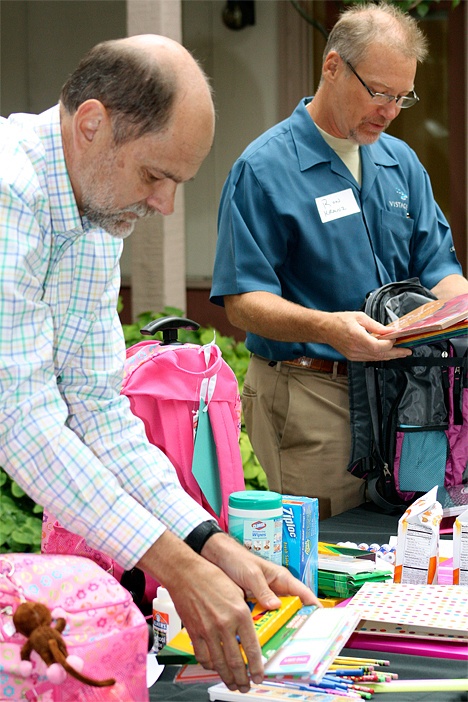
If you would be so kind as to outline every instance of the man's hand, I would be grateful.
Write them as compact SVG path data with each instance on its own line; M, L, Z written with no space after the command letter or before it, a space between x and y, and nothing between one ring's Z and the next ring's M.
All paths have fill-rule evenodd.
M245 596L254 597L266 609L277 609L281 603L277 596L298 595L303 603L308 605L315 604L321 606L318 600L309 588L299 581L285 568L277 565L250 552L232 538L222 534L216 534L207 541L202 551L203 557L219 566L230 578L234 582L241 587ZM240 638L249 663L249 670L252 678L257 684L263 680L263 665L258 656L260 650L255 633L252 639L249 625L245 631L247 639L240 634Z
M411 350L407 348L394 347L394 340L378 340L371 334L377 334L385 331L385 326L374 320L363 312L338 312L334 313L322 313L320 324L321 343L327 343L338 351L350 361L381 361L405 357L411 355Z
M304 605L321 604L309 588L298 580L286 569L256 555L248 550L232 538L222 534L216 534L207 541L202 551L202 556L217 565L235 582L241 587L247 597L255 597L266 609L274 609L280 606L279 596L294 595L299 596Z
M371 334L382 332L385 327L364 313L355 311L331 312L309 309L288 301L274 294L260 291L229 296L224 297L226 309L230 322L240 328L270 339L284 342L319 343L330 345L350 361L382 361L411 355L411 350L404 348L394 348L394 341L377 339Z
M285 569L256 556L225 534L216 534L207 540L200 557L174 535L166 531L145 554L138 565L162 583L169 591L181 619L191 638L197 659L205 668L216 670L229 689L246 692L250 687L249 676L256 683L262 682L264 673L260 646L254 629L250 611L245 601L245 596L254 596L267 609L276 609L280 604L277 595L298 595L305 604L317 604L317 600L311 591L296 579ZM240 640L248 661L248 672L239 647Z

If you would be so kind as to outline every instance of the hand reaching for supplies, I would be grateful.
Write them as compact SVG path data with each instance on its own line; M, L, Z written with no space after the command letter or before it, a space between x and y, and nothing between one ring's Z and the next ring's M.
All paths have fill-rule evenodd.
M216 534L207 541L200 557L175 536L166 531L140 560L140 566L159 580L169 591L178 612L191 638L197 659L204 668L216 670L229 689L245 692L250 688L250 679L259 684L263 680L264 672L260 646L254 628L249 608L245 601L245 597L254 597L267 609L274 609L280 606L278 595L298 595L304 604L318 604L318 600L310 590L286 569L252 554L226 534ZM241 642L248 661L248 670L240 653L239 642Z

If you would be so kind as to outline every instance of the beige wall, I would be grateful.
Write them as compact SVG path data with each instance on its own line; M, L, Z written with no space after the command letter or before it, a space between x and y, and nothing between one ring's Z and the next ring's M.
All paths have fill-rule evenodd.
M57 102L61 86L86 51L100 41L127 36L126 0L0 0L1 55L0 73L0 114L6 116L13 112L38 112L43 111ZM124 273L130 275L130 258L125 252L123 262Z
M101 40L126 36L126 2L121 0L0 0L1 53L1 115L21 111L40 112L57 102L61 86L84 53Z
M277 120L276 1L264 0L256 3L256 24L237 32L224 27L221 16L224 0L182 0L183 41L200 60L213 83L217 113L217 132L213 150L194 182L185 186L186 264L187 274L191 279L211 277L216 241L216 216L221 188L231 164L249 142ZM155 24L163 27L177 0L131 0L128 4L123 0L1 0L1 86L0 109L2 116L17 111L40 112L56 102L61 85L87 49L102 40L144 31L166 31L170 36L173 31L155 28ZM132 273L132 237L126 242L121 265L123 276L129 278ZM183 265L173 266L170 275L178 276Z
M211 276L216 240L216 215L221 189L231 164L249 142L276 121L278 113L277 85L278 81L277 28L279 5L275 0L256 0L256 24L239 31L230 30L223 25L221 17L224 0L181 0L183 42L200 60L213 83L217 113L217 131L213 151L203 165L196 179L185 186L186 272L189 279L202 280ZM60 86L85 51L100 40L127 35L127 7L141 5L139 11L152 12L156 4L161 5L163 21L165 9L180 0L131 0L128 4L123 0L0 0L1 50L0 113L6 115L13 111L41 111L56 102ZM123 276L130 276L132 269L131 238L126 242L122 263ZM164 264L167 276L185 276L182 266L171 267L170 262ZM467 88L466 94L468 102L468 56L465 56ZM465 13L466 31L468 35L468 13Z
M256 24L237 31L228 29L222 22L223 2L207 0L186 0L182 2L183 36L184 43L196 56L212 79L217 115L216 135L212 152L194 181L185 186L186 218L186 267L189 280L211 277L216 243L216 222L218 205L222 187L231 165L251 140L277 121L277 7L275 2L256 2Z

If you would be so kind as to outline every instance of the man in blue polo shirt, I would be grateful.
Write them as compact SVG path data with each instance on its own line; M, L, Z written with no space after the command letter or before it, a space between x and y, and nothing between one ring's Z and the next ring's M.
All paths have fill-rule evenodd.
M401 110L417 103L414 85L417 62L426 58L426 41L414 19L392 6L371 4L346 10L330 34L325 50L321 82L314 98L304 98L290 117L255 140L233 166L223 190L219 215L219 233L211 301L225 306L230 321L247 332L247 346L253 354L244 386L243 403L246 425L256 453L268 477L269 487L282 493L319 497L321 519L339 513L364 501L364 483L346 472L350 446L347 369L346 360L385 360L409 355L410 350L394 348L391 341L377 341L370 333L381 331L382 327L359 310L367 292L384 284L416 276L439 297L449 297L468 291L468 285L456 257L449 225L434 199L427 172L407 144L382 133Z

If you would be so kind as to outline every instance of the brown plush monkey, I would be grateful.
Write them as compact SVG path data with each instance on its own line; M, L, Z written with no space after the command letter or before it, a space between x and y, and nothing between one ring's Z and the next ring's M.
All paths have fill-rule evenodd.
M87 677L70 665L70 659L78 666L84 662L76 656L69 656L65 642L61 634L64 630L66 625L65 619L61 617L57 618L55 627L52 627L52 615L47 606L36 602L26 602L19 605L13 616L13 622L17 631L28 638L21 650L21 661L30 661L31 651L36 651L48 667L47 675L50 681L57 683L63 682L64 674L58 670L58 663L68 673L77 680L90 686L101 687L115 685L115 679L95 680ZM29 675L32 669L27 664L21 668L24 675Z

